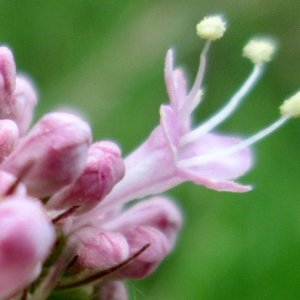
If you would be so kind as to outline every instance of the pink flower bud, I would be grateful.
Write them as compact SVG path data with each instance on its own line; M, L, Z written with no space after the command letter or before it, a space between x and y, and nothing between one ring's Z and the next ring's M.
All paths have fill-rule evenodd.
M127 266L123 268L118 273L127 278L142 278L149 275L151 273L157 268L160 263L171 250L172 246L169 242L164 234L156 228L144 226L136 226L138 227L133 227L128 230L125 229L124 235L128 242L130 250L130 255L134 254L144 246L150 243L150 246L136 258Z
M182 217L180 209L172 201L165 197L154 197L147 200L142 201L136 204L127 210L117 218L110 222L108 221L105 227L110 230L114 230L121 231L125 228L133 227L139 225L146 226L150 226L156 228L162 232L167 238L169 242L173 245L175 242L179 231L182 225Z
M16 87L14 93L14 104L13 119L17 124L19 128L20 134L23 135L28 129L31 123L34 109L37 103L37 94L33 85L29 79L24 76L16 76Z
M102 284L101 289L100 296L99 300L127 300L128 298L127 290L125 284L121 281L107 281Z
M11 97L15 88L15 84L16 68L14 60L13 55L9 48L4 46L0 48L0 118L10 118L10 113L11 115L13 109L12 97Z
M122 235L118 233L110 232L95 228L91 227L87 227L78 232L74 238L78 239L77 240L78 248L77 252L79 265L83 267L102 269L106 269L120 263L128 258L129 251L127 241Z
M41 265L47 257L55 241L55 234L53 226L47 217L40 203L30 198L13 196L15 197L7 197L4 201L0 202L0 290L0 299L6 299L14 293L24 288L30 283L37 278L40 272Z
M70 114L57 112L45 115L34 127L20 142L16 148L2 165L3 170L11 173L18 177L21 176L23 181L26 185L29 193L34 196L39 197L45 197L55 192L64 186L71 183L80 173L87 156L87 150L91 140L91 133L88 124L79 118Z
M13 121L9 120L5 119L7 120L0 120L0 163L11 153L15 146L16 142L18 138L18 129L16 125Z
M29 80L22 76L16 76L16 68L12 52L6 47L0 47L0 119L9 119L15 121L19 129L21 136L25 133L31 123L33 110L37 102L37 96L35 90Z
M98 204L100 200L110 192L113 187L124 175L125 170L120 150L116 144L108 141L104 141L102 142L98 142L91 145L88 151L88 157L82 173L76 181L60 191L51 198L47 204L49 209L64 209L76 206L80 207L75 211L82 213L89 210Z

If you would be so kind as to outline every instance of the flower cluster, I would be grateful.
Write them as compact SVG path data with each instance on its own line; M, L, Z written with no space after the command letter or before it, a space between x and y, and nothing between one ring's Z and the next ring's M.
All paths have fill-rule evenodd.
M65 112L53 112L45 115L30 129L37 96L34 87L28 78L17 74L13 56L8 47L0 47L0 237L0 300L11 299L26 299L39 300L46 299L54 289L66 289L90 285L90 293L97 293L99 299L128 299L124 280L130 278L142 278L152 273L173 248L182 224L182 216L180 210L172 200L160 194L185 181L191 181L215 190L237 192L249 191L251 187L234 181L252 167L252 154L249 146L272 132L292 117L299 115L300 101L299 93L287 100L281 107L282 116L274 123L247 139L211 132L236 109L262 73L265 63L271 59L275 45L269 40L251 40L244 49L244 55L254 63L254 70L225 106L202 125L193 127L191 115L203 97L202 84L209 47L212 42L222 37L226 29L226 24L220 15L206 18L197 25L197 34L206 40L200 59L199 69L193 86L189 89L182 69L174 67L174 52L169 50L166 57L165 78L170 102L160 106L160 123L140 146L124 159L118 145L110 141L93 142L90 127L81 117ZM127 202L143 199L128 207Z

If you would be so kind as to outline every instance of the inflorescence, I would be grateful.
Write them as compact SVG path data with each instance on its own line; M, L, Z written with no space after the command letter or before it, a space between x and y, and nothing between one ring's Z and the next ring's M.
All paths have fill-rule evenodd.
M53 291L90 286L89 293L98 293L98 299L128 299L124 280L143 278L152 273L173 248L182 225L182 212L171 199L160 194L187 180L218 191L245 192L251 190L251 186L238 183L234 181L247 172L253 165L253 156L250 146L268 135L292 118L300 116L300 91L285 101L280 109L281 117L270 125L246 139L214 132L215 128L228 118L240 105L260 77L266 65L273 57L275 45L271 39L253 39L244 47L243 55L253 63L253 69L248 77L228 102L208 120L199 125L193 126L192 114L204 97L202 85L209 49L212 43L224 35L227 25L222 16L205 17L197 26L197 35L205 41L196 78L189 90L183 69L174 68L174 50L167 51L165 67L165 78L169 102L160 106L160 122L140 146L123 159L118 145L110 141L93 142L89 124L78 116L64 112L53 112L45 115L30 129L37 97L34 87L28 78L17 74L12 52L6 47L0 47L0 226L0 300L11 299L45 300ZM128 208L127 202L142 199Z

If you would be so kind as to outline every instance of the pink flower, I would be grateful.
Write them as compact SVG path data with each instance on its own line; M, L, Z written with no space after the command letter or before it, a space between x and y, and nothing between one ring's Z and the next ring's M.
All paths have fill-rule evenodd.
M222 155L223 151L238 145L242 140L237 137L209 132L212 128L206 129L208 122L203 125L192 129L192 113L199 103L201 95L201 84L202 78L198 76L191 91L187 91L186 81L183 71L179 69L173 69L173 50L167 52L165 71L165 77L170 103L160 107L160 123L145 141L125 159L126 173L124 178L116 186L103 202L104 206L117 202L122 203L149 195L163 192L185 181L191 181L209 188L221 191L243 192L248 191L252 188L232 181L241 176L252 167L252 154L248 148L239 149L231 154ZM200 66L199 72L203 71Z

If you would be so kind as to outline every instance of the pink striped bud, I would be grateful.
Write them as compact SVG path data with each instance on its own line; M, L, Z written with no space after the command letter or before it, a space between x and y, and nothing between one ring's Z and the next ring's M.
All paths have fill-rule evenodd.
M101 141L103 142L98 142L91 145L88 151L88 157L82 173L75 182L61 190L50 199L47 205L49 209L67 209L75 206L79 206L75 213L81 213L85 212L96 206L111 190L115 184L123 178L125 170L124 164L121 156L121 152L117 145L108 141Z
M124 235L128 242L130 250L130 255L134 255L138 251L145 245L150 244L150 246L136 258L127 266L123 268L118 273L127 278L142 278L147 276L152 273L171 250L172 246L169 242L164 234L156 228L144 226L138 226L128 229L130 230L125 230Z
M40 203L30 198L13 196L15 197L7 197L4 201L0 202L0 290L0 299L6 299L14 293L24 288L30 283L37 278L40 273L41 265L47 257L55 241L55 234L54 229L51 223L48 219Z
M16 125L13 121L7 119L5 120L0 120L0 163L11 153L14 148L18 138L18 129Z
M87 156L87 150L91 140L91 133L88 124L79 118L70 114L57 112L45 115L34 127L20 142L16 148L2 165L3 170L11 173L18 177L20 176L27 187L29 193L34 196L39 197L45 197L55 192L64 186L71 183L80 173Z
M83 229L77 233L75 238L77 239L78 248L77 252L78 256L78 260L80 267L84 267L100 269L106 269L120 263L128 258L129 251L127 241L121 234L112 232L105 231L100 229L91 227L88 227Z
M121 281L107 281L102 284L101 289L99 300L128 300L128 296L127 291L125 284Z

